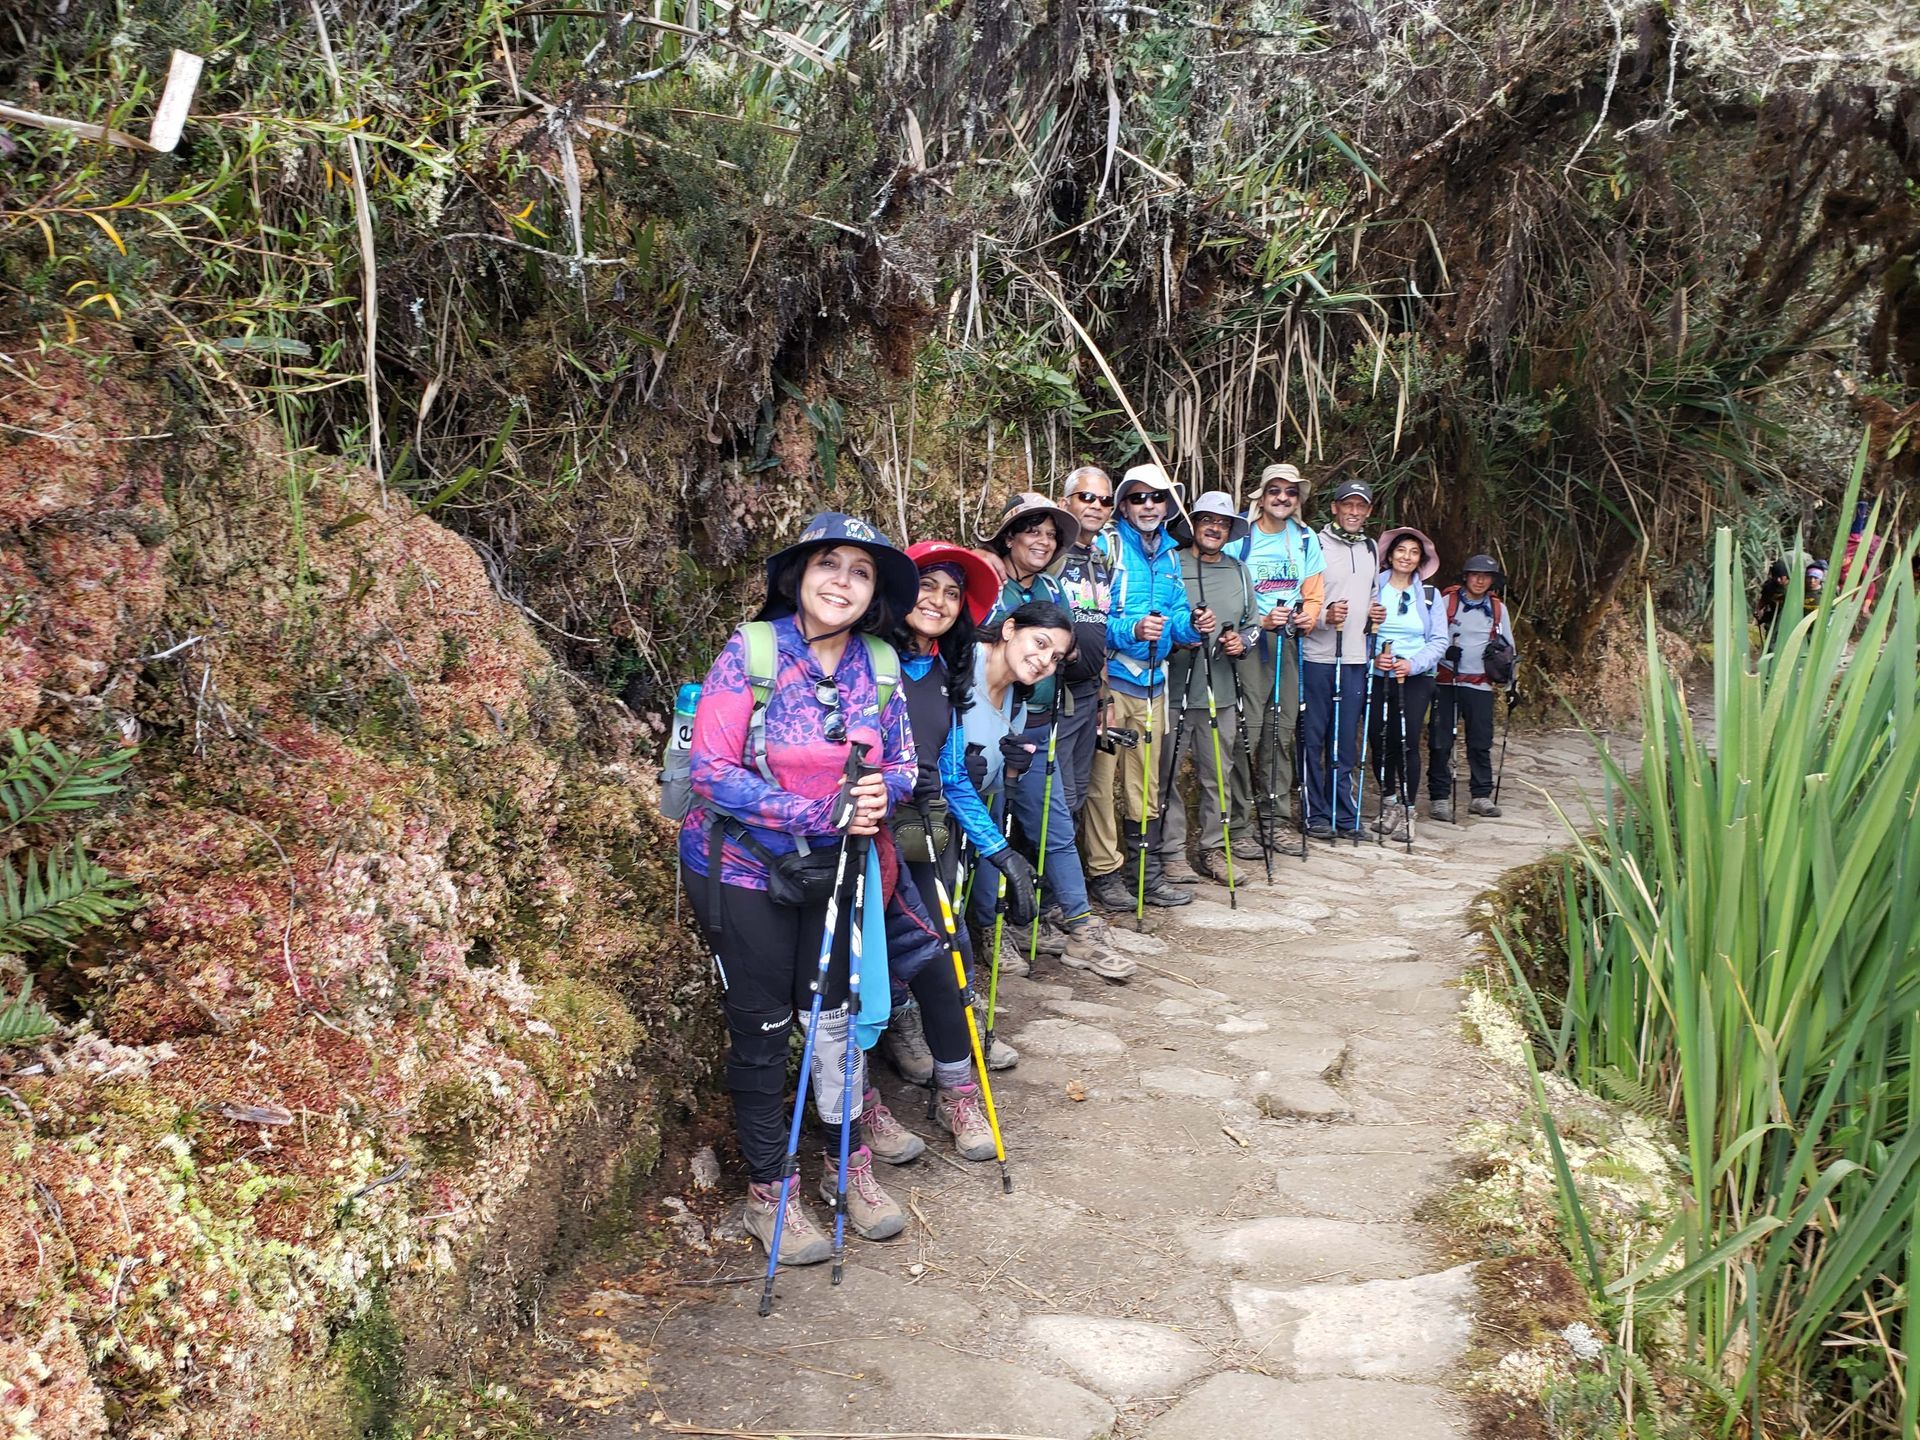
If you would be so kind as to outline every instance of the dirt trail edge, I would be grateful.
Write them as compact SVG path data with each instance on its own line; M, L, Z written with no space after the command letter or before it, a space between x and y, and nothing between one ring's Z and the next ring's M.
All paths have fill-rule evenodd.
M1024 1058L995 1082L1017 1191L1003 1197L996 1168L926 1157L881 1177L912 1213L906 1234L886 1244L852 1242L844 1285L831 1289L827 1266L782 1273L774 1317L756 1316L757 1285L724 1286L622 1325L622 1338L650 1349L651 1391L587 1423L588 1435L689 1433L660 1423L784 1433L1259 1440L1446 1440L1468 1432L1451 1392L1472 1328L1473 1265L1447 1265L1415 1211L1452 1176L1456 1133L1500 1102L1494 1063L1461 1038L1459 976L1473 959L1466 909L1500 873L1565 843L1542 788L1575 814L1599 775L1584 737L1563 732L1522 736L1509 759L1501 819L1421 826L1411 856L1403 846L1313 847L1307 860L1277 858L1272 886L1252 863L1232 910L1223 887L1201 885L1194 905L1153 917L1147 935L1122 939L1143 965L1133 984L1117 987L1042 960L1032 980L1002 981L1002 1026ZM883 1073L881 1085L901 1119L926 1134L924 1095ZM718 1245L730 1274L754 1264L736 1244ZM803 1171L811 1198L818 1156Z

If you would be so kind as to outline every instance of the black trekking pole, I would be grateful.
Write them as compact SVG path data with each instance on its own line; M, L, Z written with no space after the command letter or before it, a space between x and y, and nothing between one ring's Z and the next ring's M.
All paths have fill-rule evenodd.
M1299 795L1299 820L1302 838L1300 857L1304 863L1307 859L1309 849L1307 832L1310 822L1309 771L1306 756L1307 701L1305 692L1304 639L1290 619L1286 632L1293 637L1296 669L1296 692L1297 696L1294 759L1294 773ZM1275 705L1277 711L1283 655L1276 653Z
M762 1318L771 1314L786 1209L798 1184L798 1149L813 1055L816 1043L850 852L862 846L846 833L856 810L850 793L858 780L880 768L865 763L861 746L850 746L833 828L842 835L832 891L828 899L815 975L810 983L811 1000L796 1095L783 1169L759 1312ZM848 1044L854 1039L849 1030Z
M1213 636L1203 639L1199 663L1204 666L1205 688L1213 754L1216 797L1220 815L1230 909L1237 909L1237 889L1233 861L1230 812L1231 804L1226 785L1213 676ZM1196 573L1202 609L1207 609L1204 590L1205 559L1196 556ZM1245 614L1245 592L1243 586L1241 614ZM1204 797L1204 775L1199 782ZM1196 762L1196 773L1201 772L1201 766Z
M1493 797L1494 803L1497 809L1507 750L1507 743L1510 738L1513 710L1520 701L1517 679L1509 685L1505 692L1506 704L1505 724L1503 728L1501 748L1497 769Z
M1405 676L1395 676L1395 696L1397 715L1394 721L1399 753L1397 764L1397 792L1405 826L1407 852L1411 853L1415 820L1415 803L1410 791L1407 758L1407 714L1405 696Z

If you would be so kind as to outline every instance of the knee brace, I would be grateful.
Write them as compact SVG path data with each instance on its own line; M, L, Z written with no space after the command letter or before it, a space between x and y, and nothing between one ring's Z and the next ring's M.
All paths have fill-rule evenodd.
M851 1041L851 1023L847 1008L821 1012L812 1052L811 1078L818 1118L829 1127L839 1126L846 1101L845 1070L847 1051ZM865 1056L856 1051L854 1059L854 1082L851 1094L851 1116L856 1119L860 1117L865 1086Z
M790 1039L795 1017L790 1009L757 1011L728 1007L726 1013L730 1041L726 1075L729 1091L784 1094Z

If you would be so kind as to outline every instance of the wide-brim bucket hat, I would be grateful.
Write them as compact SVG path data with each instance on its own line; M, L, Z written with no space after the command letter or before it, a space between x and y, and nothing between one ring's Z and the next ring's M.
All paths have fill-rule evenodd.
M1044 516L1054 522L1059 540L1059 558L1081 538L1081 524L1073 514L1037 492L1017 492L1009 498L997 520L990 527L982 527L979 538L981 542L991 547L1001 540L1015 524L1036 516Z
M814 516L794 541L767 558L765 569L768 598L760 618L772 619L792 613L792 606L775 593L775 581L783 569L816 550L851 544L866 551L874 558L877 574L876 590L900 617L918 600L919 571L913 560L892 544L886 535L861 519L839 512L823 512Z
M1275 462L1264 467L1260 475L1258 489L1253 499L1254 506L1258 506L1268 485L1276 481L1283 481L1294 485L1300 490L1299 509L1304 511L1315 482L1303 475L1298 468L1289 462Z
M1230 544L1246 536L1251 528L1249 520L1237 511L1232 498L1227 492L1215 490L1203 493L1186 511L1184 515L1168 522L1168 527L1182 546L1189 546L1194 543L1193 524L1200 516L1209 515L1227 520L1230 526L1226 544Z
M999 597L1000 582L993 569L983 558L971 550L950 542L931 540L914 543L905 552L921 573L938 566L950 566L959 570L962 576L964 599L971 620L977 627L990 614Z
M1432 540L1421 531L1414 527L1402 526L1391 530L1382 535L1377 543L1377 553L1380 569L1385 570L1389 568L1391 551L1401 539L1412 538L1422 546L1422 558L1418 571L1419 578L1424 581L1430 580L1439 571L1440 563L1437 548Z
M1162 524L1179 542L1186 516L1183 491L1158 464L1144 463L1128 468L1115 491L1115 514L1125 519L1125 501L1128 494L1135 489L1163 490L1170 496L1169 512Z

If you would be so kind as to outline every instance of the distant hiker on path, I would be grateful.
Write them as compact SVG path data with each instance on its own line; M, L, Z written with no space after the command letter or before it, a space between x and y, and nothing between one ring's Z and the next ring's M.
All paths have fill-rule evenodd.
M1502 571L1491 555L1476 554L1464 563L1461 582L1442 591L1442 618L1447 642L1436 672L1436 689L1430 726L1428 780L1431 817L1438 822L1455 820L1453 752L1458 715L1465 720L1470 792L1469 814L1497 818L1501 812L1494 798L1496 781L1492 757L1496 689L1512 690L1516 660L1510 611L1495 590Z
M1381 568L1373 607L1376 686L1390 685L1389 695L1378 697L1373 705L1375 772L1381 779L1380 811L1374 827L1388 841L1407 841L1421 774L1420 755L1425 742L1437 666L1448 641L1438 597L1425 584L1439 569L1439 557L1431 539L1412 527L1400 527L1381 536L1377 551ZM1386 782L1391 778L1398 782L1390 793Z
M1369 629L1378 573L1377 549L1364 530L1374 502L1372 487L1360 480L1345 480L1332 491L1333 520L1318 533L1324 562L1325 607L1304 645L1306 698L1306 778L1310 817L1308 834L1314 838L1359 837L1360 821L1355 787L1370 650Z
M1232 828L1238 846L1245 835L1255 845L1235 851L1240 858L1259 858L1255 804L1256 795L1269 827L1291 814L1295 737L1300 703L1299 636L1313 631L1324 605L1324 558L1318 537L1301 518L1313 483L1294 466L1283 462L1268 465L1261 474L1262 488L1251 514L1250 531L1228 551L1245 564L1253 582L1261 617L1258 644L1239 667L1239 681L1247 699L1251 772L1235 771Z
M1252 580L1244 564L1222 552L1245 534L1248 524L1225 491L1203 493L1190 510L1191 545L1181 551L1182 572L1190 602L1218 616L1217 642L1178 650L1169 671L1173 729L1165 774L1170 784L1163 815L1159 855L1164 875L1174 883L1189 883L1203 875L1222 884L1229 882L1226 854L1230 798L1220 792L1239 759L1239 737L1233 705L1234 662L1249 652L1258 634L1259 613ZM1182 753L1193 763L1200 800L1200 863L1197 875L1187 856L1188 826L1184 800L1172 787L1178 780ZM1237 857L1260 859L1259 837L1249 835L1245 846L1237 833L1233 838Z

